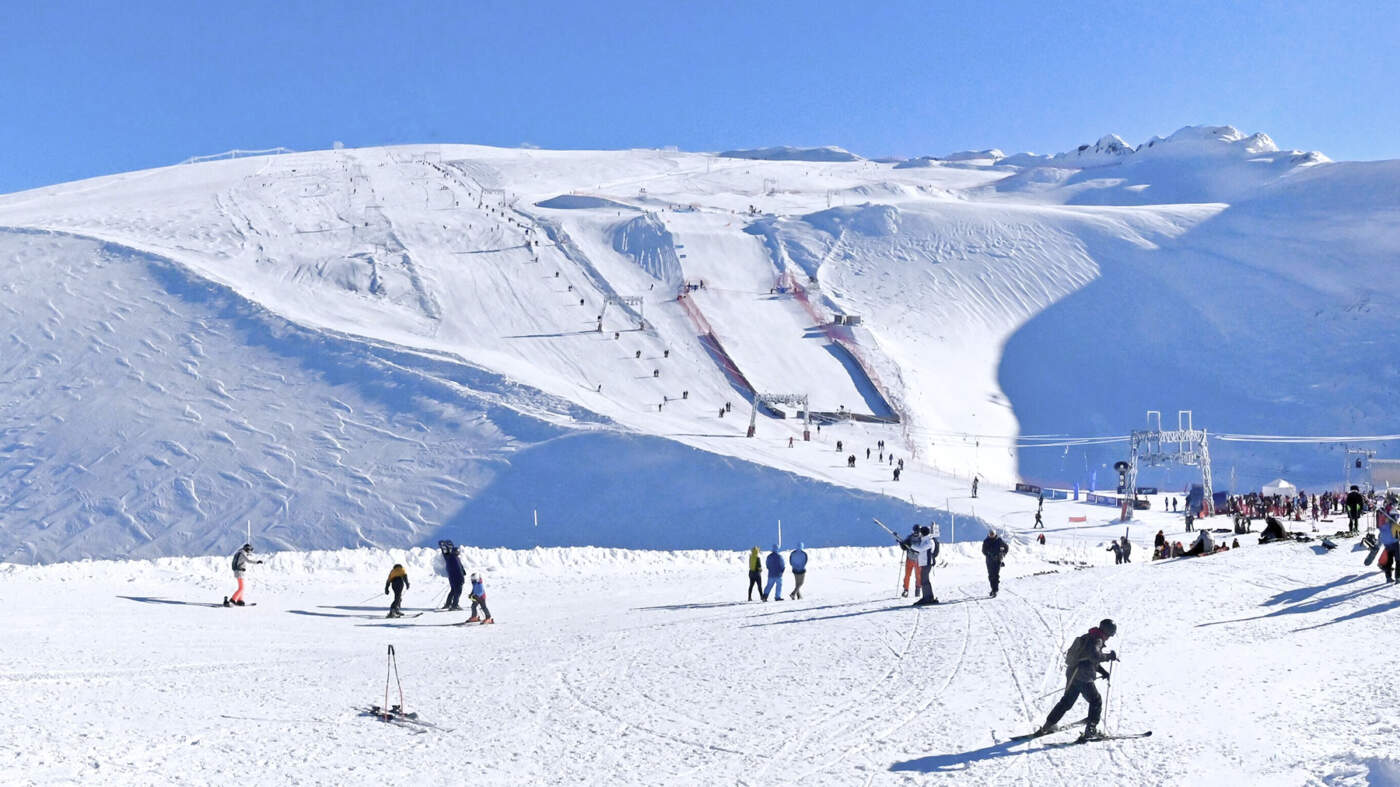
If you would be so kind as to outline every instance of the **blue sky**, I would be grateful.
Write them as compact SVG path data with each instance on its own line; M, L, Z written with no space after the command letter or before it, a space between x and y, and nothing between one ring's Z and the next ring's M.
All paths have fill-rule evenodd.
M441 2L55 2L10 4L0 39L0 192L176 162L191 155L279 145L299 149L436 141L569 148L678 147L695 151L778 144L837 144L865 155L922 155L985 147L1055 153L1114 131L1133 144L1191 123L1229 124L1270 134L1283 147L1321 150L1336 159L1400 158L1396 33L1400 31L1400 3L1318 2L1221 3L855 2Z

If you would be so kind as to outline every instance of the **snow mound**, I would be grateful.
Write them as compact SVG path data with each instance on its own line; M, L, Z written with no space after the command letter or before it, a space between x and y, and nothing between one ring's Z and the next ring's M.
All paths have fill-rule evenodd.
M731 150L720 153L719 157L756 160L779 161L835 162L859 162L861 158L839 147L827 146L808 148L778 146L764 148Z
M583 195L567 194L536 202L535 206L549 209L572 210L614 209L635 210L632 206L601 197Z

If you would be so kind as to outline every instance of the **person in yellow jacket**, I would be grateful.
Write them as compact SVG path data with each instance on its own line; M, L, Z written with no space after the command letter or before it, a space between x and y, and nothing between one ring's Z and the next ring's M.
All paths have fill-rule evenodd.
M748 587L748 600L752 602L752 592L757 587L763 596L762 568L762 561L760 555L758 546L754 546L749 554L748 563L749 589Z
M401 608L402 592L410 587L410 585L406 571L401 564L395 564L391 570L386 581L384 593L389 594L392 586L393 594L393 601L386 617L393 618L404 617Z

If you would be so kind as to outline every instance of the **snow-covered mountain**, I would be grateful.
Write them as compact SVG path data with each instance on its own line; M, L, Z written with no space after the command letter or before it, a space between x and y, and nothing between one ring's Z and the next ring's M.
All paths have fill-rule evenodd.
M1212 431L1325 434L1393 431L1398 407L1382 394L1398 373L1385 351L1397 333L1373 295L1396 283L1398 163L1334 163L1225 128L1189 128L1132 149L1115 136L1068 155L1037 157L986 151L907 165L867 161L835 149L734 151L720 156L669 151L549 151L450 145L326 151L212 161L88 180L0 197L4 356L0 366L0 560L219 552L252 533L282 547L405 546L450 537L485 546L576 545L703 548L766 540L780 518L818 545L879 543L866 517L999 520L1022 506L1015 497L956 503L973 472L999 487L1020 477L1073 484L1117 457L1115 449L1017 452L1019 434L1124 434L1149 409L1191 408ZM1236 463L1245 482L1285 473L1303 484L1337 477L1341 464L1311 449L1262 453L1224 447L1216 468ZM754 392L804 396L821 423L806 441L790 401L760 407L755 437L745 439Z

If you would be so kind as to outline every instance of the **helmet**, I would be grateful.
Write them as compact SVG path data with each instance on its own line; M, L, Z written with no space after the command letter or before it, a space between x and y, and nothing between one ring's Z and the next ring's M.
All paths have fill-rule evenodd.
M242 551L250 553L254 551L253 547L249 544L245 543L242 548Z
M919 531L920 535L924 536L928 536L931 532L928 526L920 526Z
M1113 620L1106 618L1099 623L1098 628L1107 636L1111 636L1116 633L1116 625Z
M480 581L480 577L478 573L473 572L470 577L471 582L476 582Z

